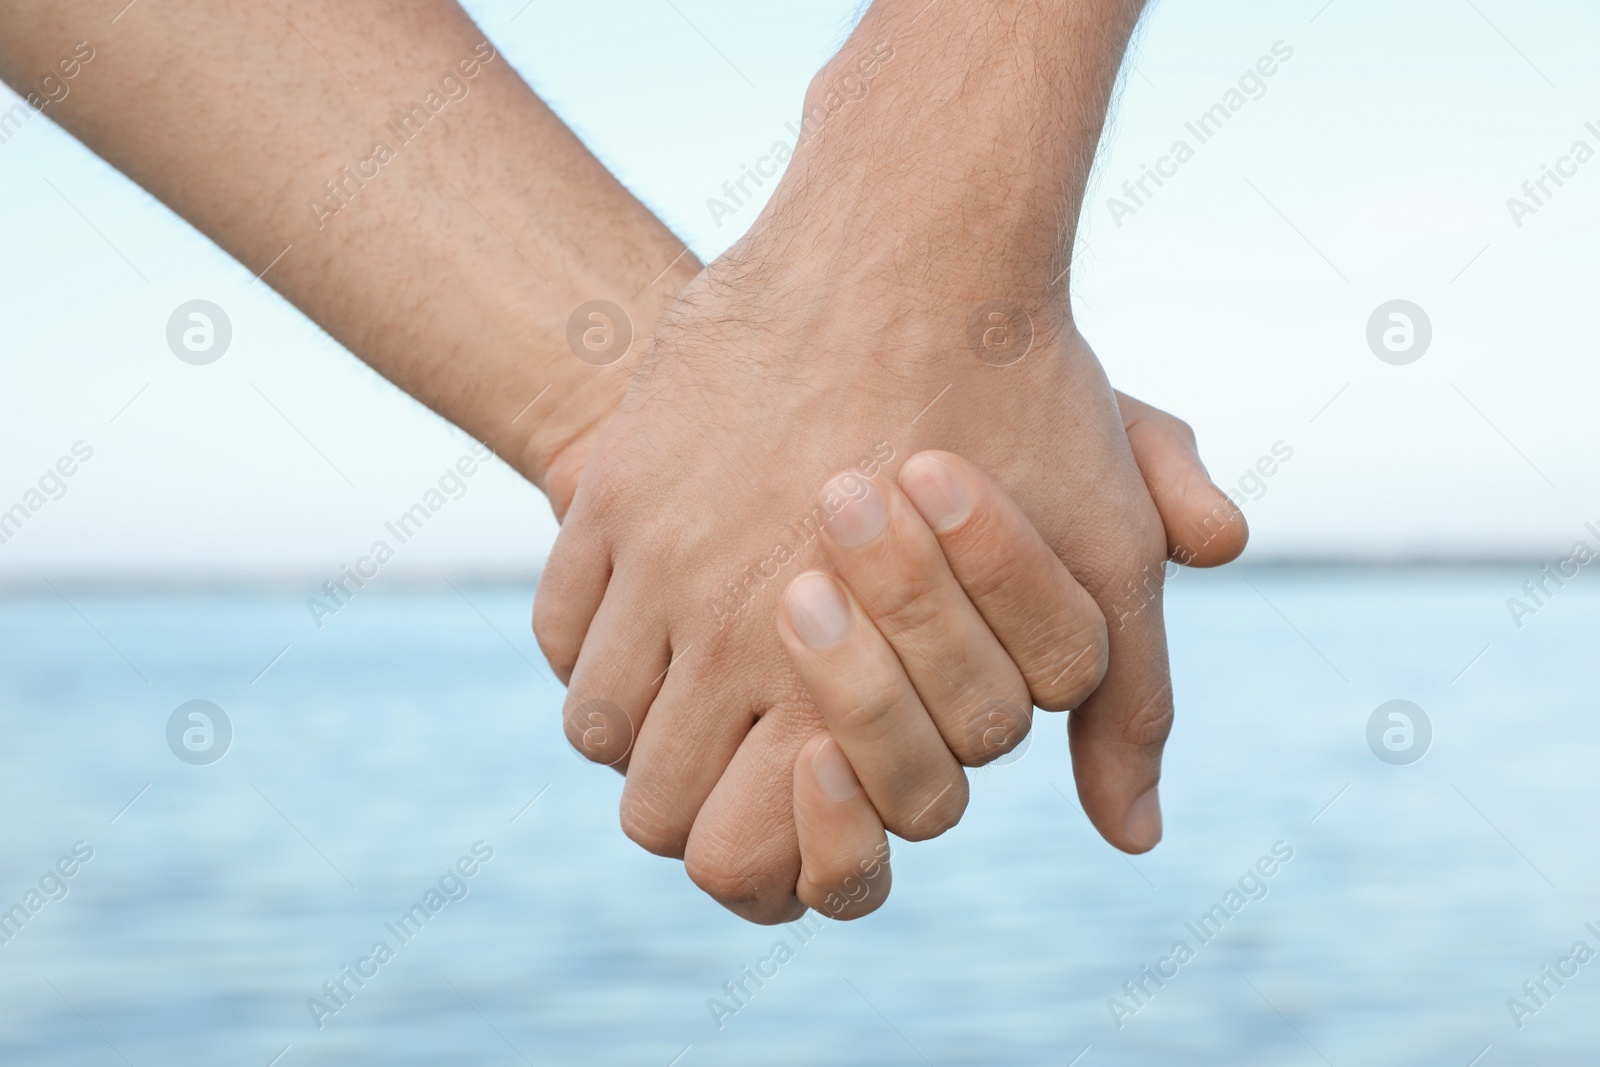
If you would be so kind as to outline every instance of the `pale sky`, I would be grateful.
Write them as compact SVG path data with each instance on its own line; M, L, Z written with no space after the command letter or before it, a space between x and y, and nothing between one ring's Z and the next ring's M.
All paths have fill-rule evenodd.
M1600 513L1593 408L1600 386L1590 329L1596 289L1600 164L1575 148L1600 150L1599 15L1579 2L1297 0L1157 5L1140 36L1084 214L1074 288L1080 324L1119 386L1190 420L1218 483L1231 488L1274 446L1293 452L1248 504L1255 557L1559 557ZM0 391L0 510L12 505L81 440L94 454L0 552L0 579L40 575L330 573L357 557L469 447L462 437L377 377L172 214L40 118L0 146L0 332L6 388ZM493 42L610 166L707 259L752 222L757 204L715 225L705 202L786 133L810 75L849 30L856 4L763 5L717 0L468 3ZM396 571L536 569L555 532L543 499L503 468L483 472L394 561ZM224 359L200 368L174 359L164 337L172 309L195 298L225 306L235 335ZM1431 345L1415 363L1384 363L1367 345L1368 319L1394 299L1420 306L1431 324ZM1204 144L1187 128L1276 50L1270 77L1246 78L1244 104ZM1171 175L1132 213L1115 217L1108 199L1157 163ZM1569 175L1516 220L1507 201L1558 163ZM1179 139L1193 152L1167 161Z

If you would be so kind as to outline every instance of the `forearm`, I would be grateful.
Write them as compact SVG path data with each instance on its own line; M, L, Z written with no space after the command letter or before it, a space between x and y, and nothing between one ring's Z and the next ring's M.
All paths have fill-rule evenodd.
M1008 276L1036 276L1061 284L1086 184L1124 52L1144 4L1138 0L876 0L842 50L813 80L791 188L823 189L841 202L834 239L859 242L861 230L882 225L910 242L906 251L926 252L928 269L977 292L1003 263Z
M553 454L613 410L663 307L699 266L679 241L630 195L533 94L454 2L305 4L287 0L237 6L193 0L124 7L126 0L18 1L0 7L0 76L24 94L81 40L95 53L47 114L201 230L375 369L489 445L538 484ZM577 358L567 345L567 318L592 298L613 301L630 314L636 340L629 358L601 367Z

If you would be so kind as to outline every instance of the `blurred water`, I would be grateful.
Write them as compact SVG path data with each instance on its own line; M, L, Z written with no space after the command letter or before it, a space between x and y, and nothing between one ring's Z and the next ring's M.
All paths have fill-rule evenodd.
M872 919L799 933L745 925L700 895L674 863L643 854L615 826L620 780L567 752L557 722L560 695L527 633L531 589L474 585L420 592L371 588L318 632L296 594L149 595L76 589L7 598L0 610L0 910L20 901L79 840L94 854L0 951L0 1061L9 1064L349 1064L1133 1064L1542 1064L1594 1063L1600 960L1583 968L1517 1028L1506 1001L1580 940L1600 951L1594 824L1600 725L1592 711L1598 590L1578 580L1517 631L1505 607L1530 571L1235 570L1174 580L1169 614L1179 711L1164 782L1168 838L1154 854L1130 861L1097 840L1073 798L1061 719L1045 717L1019 763L977 773L967 821L940 841L897 848L894 898ZM210 767L181 763L166 746L166 719L182 701L215 700L234 724L231 751ZM1415 701L1433 722L1431 750L1409 767L1379 762L1364 736L1372 710L1393 697ZM481 840L494 856L404 945L387 928ZM1277 844L1294 853L1206 945L1188 928ZM320 1030L306 1003L382 938L395 953ZM782 939L795 954L720 1030L706 1003ZM1195 955L1147 999L1122 991L1182 939ZM1109 997L1139 1009L1117 1028Z

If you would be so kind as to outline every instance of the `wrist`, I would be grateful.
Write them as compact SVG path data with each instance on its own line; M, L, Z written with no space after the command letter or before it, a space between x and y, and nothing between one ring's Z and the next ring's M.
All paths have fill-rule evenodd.
M998 262L1058 279L1073 241L1082 197L1120 57L1143 0L939 0L877 0L845 45L814 77L806 95L792 164L773 201L829 201L855 232L879 226L897 243L917 242L941 268L970 261L983 270Z
M534 371L523 390L527 396L506 394L495 405L508 430L507 462L549 497L558 517L566 511L589 448L621 403L665 313L701 267L695 255L686 252L641 292L603 281L564 285L565 299L542 298L534 312L537 321L521 334L532 339Z

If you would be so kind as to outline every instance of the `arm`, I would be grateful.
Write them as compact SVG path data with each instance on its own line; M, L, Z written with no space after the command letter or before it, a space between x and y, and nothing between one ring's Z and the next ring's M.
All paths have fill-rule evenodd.
M1009 297L1068 317L1068 266L1084 191L1119 67L1145 0L876 0L839 54L818 73L805 100L806 137L782 188L797 201L824 190L840 205L832 220L806 217L823 231L810 247L858 260L865 249L851 235L900 230L914 243L901 257L899 280L906 289L932 277L951 287L982 297L1004 278Z
M575 487L578 467L556 461L567 446L590 435L614 409L661 310L700 269L695 257L599 163L523 82L452 0L411 3L140 3L123 10L125 0L17 1L0 6L0 77L25 95L82 41L94 56L45 113L219 244L380 373L481 440L564 507ZM567 342L568 319L580 303L606 299L627 309L637 341L629 358L597 367L575 357Z
M1097 604L1109 628L1106 681L1069 719L1075 775L1087 815L1110 842L1131 852L1153 848L1163 832L1156 784L1173 710L1160 600L1167 539L1102 369L1072 323L1067 272L1078 210L1122 54L1142 5L1130 0L879 0L807 93L805 130L790 166L752 230L693 283L663 325L628 402L602 436L539 588L534 629L556 669L571 680L570 711L602 699L628 716L631 728L623 828L650 851L682 856L696 882L745 916L772 921L793 914L799 865L786 771L823 722L769 624L779 590L799 571L826 564L814 535L814 487L850 466L870 477L924 448L953 452L991 474ZM910 783L898 800L921 837L952 826L965 806L964 782L948 774ZM963 718L961 673L938 669L922 701L937 722ZM888 632L916 633L918 597L903 617L880 620ZM1040 633L1036 671L1066 647ZM895 647L908 667L917 650Z
M239 10L202 4L23 1L0 9L0 76L25 94L62 61L80 63L67 96L48 103L48 114L214 239L377 370L491 446L565 509L594 439L622 395L662 309L700 268L693 255L618 184L510 70L452 2L310 8L283 0ZM1134 444L1159 499L1166 489L1176 515L1198 515L1214 499L1182 424L1144 408L1147 431ZM597 297L626 308L636 339L631 354L612 365L575 358L566 333L574 308ZM1206 536L1198 557L1234 554L1230 538Z

